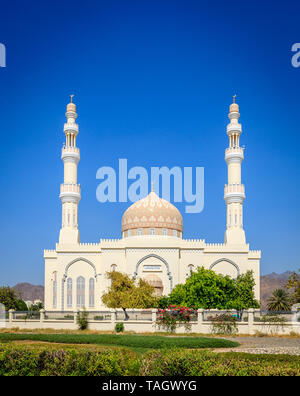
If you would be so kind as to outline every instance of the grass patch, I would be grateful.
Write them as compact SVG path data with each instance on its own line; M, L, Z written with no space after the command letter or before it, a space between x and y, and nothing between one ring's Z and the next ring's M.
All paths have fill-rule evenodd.
M231 348L240 345L236 342L223 339L200 337L176 337L154 336L130 335L98 334L22 334L0 333L0 342L21 341L38 341L54 343L81 344L89 344L110 346L111 345L115 346L128 347L133 349L138 348L140 351L150 349L179 348L188 349L211 348Z

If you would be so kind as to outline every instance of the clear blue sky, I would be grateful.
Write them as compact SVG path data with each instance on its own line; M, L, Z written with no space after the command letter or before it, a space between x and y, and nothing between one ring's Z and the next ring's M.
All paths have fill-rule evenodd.
M184 237L189 238L205 238L207 242L223 242L225 227L225 207L223 191L227 176L224 150L228 143L226 132L228 108L234 93L238 94L243 132L241 143L246 146L242 175L247 195L244 207L246 237L252 249L262 249L261 270L263 274L274 271L281 272L299 268L299 198L300 70L291 66L291 44L300 42L299 5L294 1L216 1L204 2L187 0L53 1L1 0L0 41L7 47L7 68L0 68L0 131L1 135L0 158L0 219L0 284L12 285L19 282L43 283L43 248L55 248L61 222L61 204L59 198L59 185L63 179L63 165L60 159L65 108L72 92L78 106L80 133L77 141L82 153L79 168L79 182L83 186L79 212L79 223L82 242L97 242L101 238L120 237L121 218L127 204L99 204L96 199L96 170L103 165L116 166L118 158L127 158L130 166L205 166L205 210L199 214L184 214Z

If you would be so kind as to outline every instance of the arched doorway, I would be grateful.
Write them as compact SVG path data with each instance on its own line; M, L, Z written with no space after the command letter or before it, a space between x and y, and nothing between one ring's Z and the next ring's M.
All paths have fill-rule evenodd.
M144 279L147 283L154 287L154 295L157 297L161 297L163 294L163 283L160 277L154 274L148 274Z

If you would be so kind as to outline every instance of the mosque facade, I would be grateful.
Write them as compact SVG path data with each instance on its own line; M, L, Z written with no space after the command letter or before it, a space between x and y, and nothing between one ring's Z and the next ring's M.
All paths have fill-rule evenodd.
M204 239L183 239L183 219L178 209L169 202L161 198L153 191L146 197L132 204L125 212L122 218L122 237L118 239L102 239L97 243L81 243L78 222L78 208L81 197L81 188L77 181L77 169L80 158L80 151L76 144L78 130L76 106L72 100L67 106L67 121L64 125L64 132L66 139L61 156L64 166L64 181L60 188L60 197L62 205L62 224L55 250L44 250L45 268L45 309L52 311L73 311L84 307L90 311L98 311L104 308L101 297L110 284L105 274L110 271L119 271L127 274L134 278L143 278L154 286L156 295L168 295L176 285L184 282L197 267L203 267L234 278L250 270L253 271L255 282L255 297L260 300L260 251L251 250L246 240L243 224L243 205L245 198L245 188L241 178L241 168L244 157L244 148L240 146L241 125L239 121L239 106L235 101L230 105L229 122L227 129L229 144L225 151L225 159L228 169L228 181L224 189L227 219L224 243L206 243Z

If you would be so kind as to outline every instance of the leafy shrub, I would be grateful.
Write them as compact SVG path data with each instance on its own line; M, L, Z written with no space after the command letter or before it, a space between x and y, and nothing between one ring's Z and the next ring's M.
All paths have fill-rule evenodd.
M158 308L162 309L166 309L170 304L169 305L169 300L168 296L163 296L159 298L157 305Z
M175 332L176 328L177 327L183 324L185 326L185 330L188 331L191 329L191 321L194 319L197 312L192 308L182 307L174 305L169 305L168 309L158 309L156 324L159 329L162 328L170 332Z
M118 334L119 333L124 331L124 323L120 322L122 323L117 323L115 326L115 330Z
M19 346L6 344L0 346L0 376L133 376L137 375L148 376L258 376L300 376L300 356L278 355L254 355L243 353L217 353L206 351L169 349L148 351L139 361L132 351L121 348L105 348L101 350L84 347L76 348L72 347L58 348L54 346Z
M28 311L28 312L25 316L25 320L29 319L33 320L36 319L34 320L39 320L40 318L40 313L35 311Z
M137 375L138 365L137 359L131 351L123 349L105 349L101 350L83 349L54 349L47 347L28 347L20 346L2 345L0 348L0 376L99 376L112 376Z
M229 335L234 334L238 332L237 323L238 318L229 313L222 313L212 317L207 318L212 321L212 333L215 334L227 334Z
M64 320L74 320L74 316L72 315L65 315L64 318Z
M267 331L267 333L276 333L281 329L282 331L287 322L287 319L283 316L271 313L264 315L262 315L259 321L263 323L266 327Z
M278 355L254 355L243 353L218 353L206 351L170 350L161 350L159 351L150 351L144 355L140 371L140 375L147 376L239 376L300 376L300 356Z
M84 308L84 310L79 312L77 316L77 324L79 328L79 330L84 330L88 328L88 313Z

